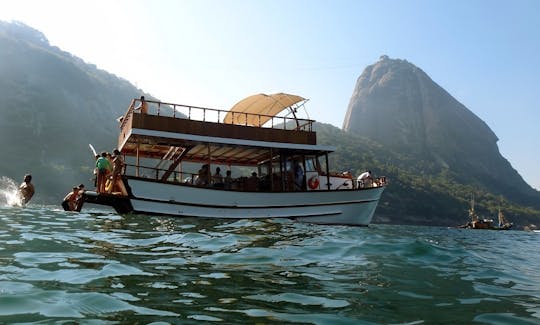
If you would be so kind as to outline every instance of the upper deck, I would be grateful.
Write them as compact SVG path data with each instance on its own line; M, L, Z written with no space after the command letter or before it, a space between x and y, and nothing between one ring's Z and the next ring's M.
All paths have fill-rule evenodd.
M147 107L147 113L142 113L136 109L141 103L141 99L134 99L120 122L121 131L118 140L118 148L125 154L134 154L136 150L146 152L149 156L153 150L156 156L161 155L166 148L171 146L180 147L193 147L200 143L215 143L219 145L242 146L258 146L282 148L296 148L300 150L322 150L333 151L327 147L317 148L316 134L312 129L314 120L285 116L275 116L238 112L231 112L222 110L145 100ZM252 121L267 121L261 124ZM228 114L227 123L223 121Z

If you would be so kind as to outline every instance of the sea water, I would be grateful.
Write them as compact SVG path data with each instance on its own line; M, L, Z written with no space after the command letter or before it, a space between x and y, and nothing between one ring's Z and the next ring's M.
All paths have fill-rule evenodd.
M81 213L65 212L56 207L30 205L25 208L0 206L0 323L67 324L212 324L471 324L540 324L540 234L518 231L491 231L386 225L372 225L368 227L326 226L301 223L286 219L250 220L216 220L132 215L120 216L108 211L92 210Z

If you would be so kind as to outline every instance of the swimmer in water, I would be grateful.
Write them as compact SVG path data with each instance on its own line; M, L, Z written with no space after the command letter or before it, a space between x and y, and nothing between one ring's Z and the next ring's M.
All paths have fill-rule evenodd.
M29 174L24 175L24 180L21 184L19 188L19 192L21 199L21 201L22 205L26 205L30 200L34 194L35 191L34 186L31 182L32 178L33 177Z

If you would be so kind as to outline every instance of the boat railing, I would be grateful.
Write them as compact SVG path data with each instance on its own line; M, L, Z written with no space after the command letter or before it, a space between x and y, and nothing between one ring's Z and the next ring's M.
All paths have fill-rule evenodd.
M132 176L149 179L160 182L169 183L174 183L188 185L196 185L197 181L198 173L181 171L176 170L172 172L168 170L154 167L150 167L133 164L125 164L124 174L128 176ZM350 180L352 187L348 186L342 187L342 185L337 186L336 189L344 189L348 188L353 189L367 189L375 187L383 187L389 184L385 176L376 177L372 179L363 181L348 177L344 177L342 173L330 173L331 182L335 182L339 179L344 180ZM242 176L234 179L234 181L237 185L236 189L242 189L247 176ZM203 182L212 185L212 176L211 178ZM321 173L320 178L326 177L326 175Z
M148 179L162 183L177 184L192 186L212 188L217 188L243 191L248 190L248 177L244 176L233 178L230 183L228 188L225 187L225 183L215 183L214 178L210 176L210 178L206 180L198 180L198 173L175 171L170 173L166 170L153 167L146 167L129 164L125 165L124 175L135 177Z
M353 179L353 187L359 189L363 188L382 187L388 185L388 181L386 176L380 176L367 180L363 180Z
M223 123L227 114L231 113L231 120L230 124L277 129L292 130L312 131L313 120L280 115L276 116L270 115L239 112L231 112L224 110L178 104L149 100L145 100L148 110L146 114L150 115L161 116L215 123ZM141 105L141 99L133 99L124 115L121 119L119 128L123 129L124 127L131 118L132 114L141 114L136 108Z
M231 179L230 183L226 186L224 177L222 183L216 183L212 176L205 180L198 180L198 173L175 171L170 173L166 170L153 167L138 166L131 164L125 164L124 175L131 177L142 178L162 183L174 184L178 185L211 188L238 191L258 191L269 192L298 191L290 189L281 189L280 182L276 182L274 186L270 186L269 179L270 175L265 175L258 177L256 184L246 175L239 176Z
M124 175L132 176L166 182L175 182L193 184L194 180L198 173L193 173L177 171L173 171L166 179L162 179L166 173L170 173L167 171L169 170L152 167L139 166L131 164L125 164Z

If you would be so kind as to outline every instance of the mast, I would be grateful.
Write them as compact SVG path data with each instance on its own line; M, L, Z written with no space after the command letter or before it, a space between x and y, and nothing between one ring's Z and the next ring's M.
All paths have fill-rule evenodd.
M499 226L501 226L505 224L506 222L504 215L501 210L499 206L498 213L498 218Z
M469 216L470 216L472 221L478 221L478 218L475 212L475 205L474 194L472 194L471 197L471 205L469 211Z

